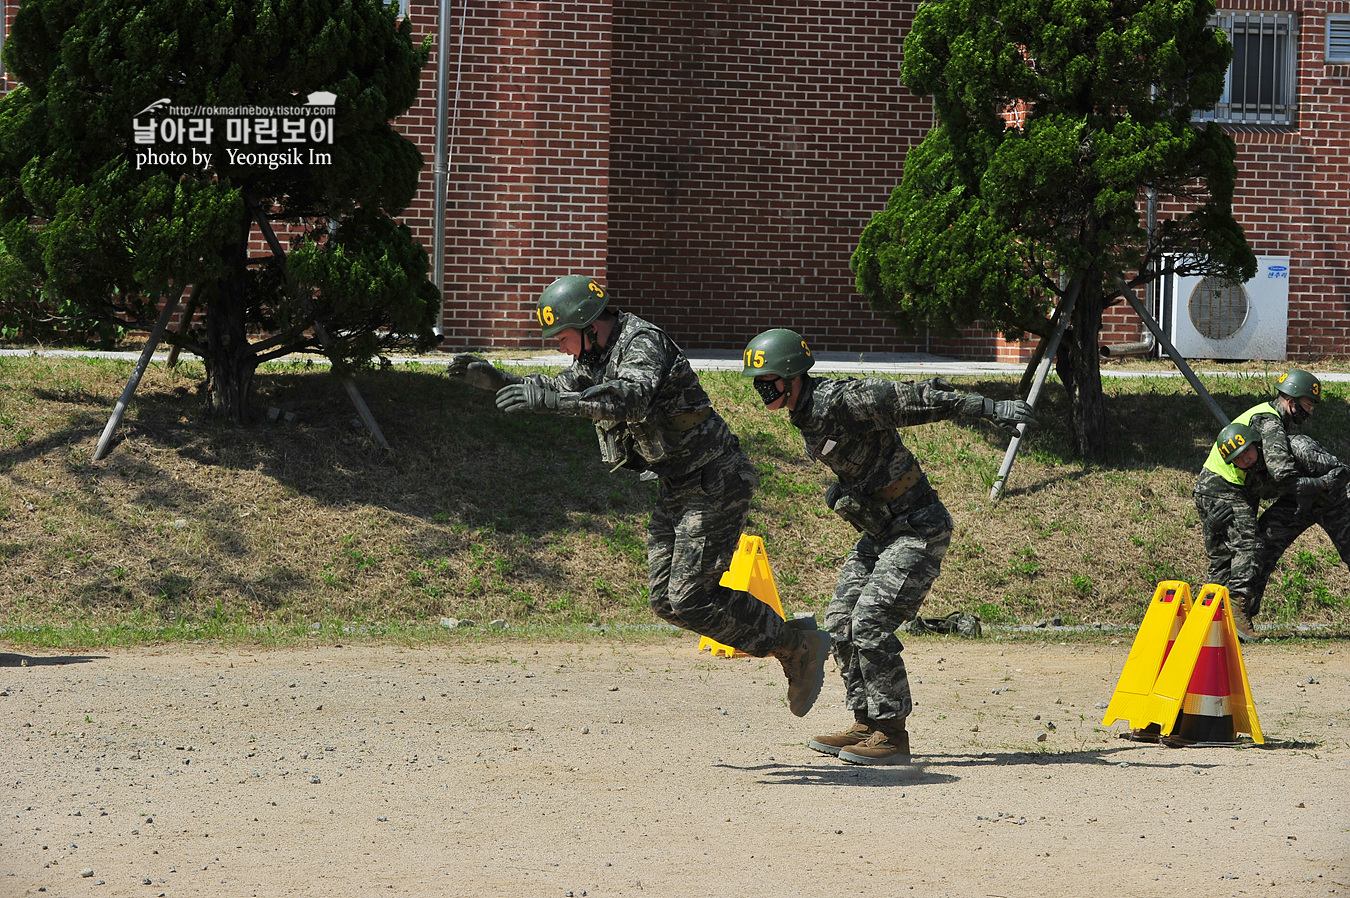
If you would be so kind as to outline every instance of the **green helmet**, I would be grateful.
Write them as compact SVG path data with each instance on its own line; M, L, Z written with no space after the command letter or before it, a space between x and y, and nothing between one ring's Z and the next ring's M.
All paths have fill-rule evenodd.
M1314 402L1320 402L1322 391L1320 380L1310 372L1302 369L1291 369L1279 377L1277 384L1277 392L1295 399L1307 396L1312 398Z
M1246 449L1252 446L1259 445L1261 438L1259 433L1247 425L1235 422L1227 425L1220 432L1216 440L1216 445L1222 461L1227 464L1232 464L1233 460Z
M558 278L543 291L537 303L536 316L546 338L551 338L568 328L583 330L600 316L608 304L607 292L593 279L582 275L567 275Z
M744 367L742 376L753 377L768 374L776 375L789 381L810 369L814 360L805 340L797 333L788 329L779 328L765 331L752 339L745 349L743 356Z

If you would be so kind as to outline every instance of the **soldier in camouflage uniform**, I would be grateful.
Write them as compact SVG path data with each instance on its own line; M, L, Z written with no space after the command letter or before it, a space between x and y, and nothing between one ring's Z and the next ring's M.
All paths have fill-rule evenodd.
M1273 498L1279 492L1263 460L1261 451L1262 431L1242 421L1233 421L1220 432L1193 489L1193 497L1201 523L1209 565L1206 582L1225 586L1229 589L1235 626L1240 638L1247 640L1255 636L1247 609L1253 604L1260 567L1261 548L1257 530L1257 516L1260 497Z
M541 294L535 314L546 338L556 338L562 351L574 358L573 364L556 375L516 376L470 355L456 355L447 372L481 388L496 390L496 405L507 413L526 411L584 417L594 420L604 463L658 479L659 499L650 519L648 539L650 602L655 613L665 620L756 657L774 656L782 663L788 680L788 705L794 715L805 716L821 691L830 638L810 621L785 622L774 610L745 591L720 586L720 578L730 565L748 516L756 476L736 437L715 410L681 349L659 328L631 314L609 311L605 290L591 278L571 274L558 279Z
M954 523L911 452L900 439L896 429L960 416L989 419L1004 427L1035 423L1029 405L1020 401L995 402L978 395L956 392L953 386L937 378L915 384L879 379L816 379L806 374L814 363L807 343L795 331L774 328L755 337L745 349L743 375L752 378L767 409L789 409L790 421L803 435L807 455L829 467L839 479L826 491L826 503L862 534L846 560L825 618L845 687L845 702L856 720L846 731L812 738L809 747L858 764L905 763L911 755L906 721L913 705L897 627L915 617L939 571L950 542Z
M1335 477L1314 475L1313 470L1326 453L1312 440L1289 430L1307 420L1321 396L1321 382L1308 371L1293 369L1279 377L1276 398L1246 410L1225 427L1211 449L1193 491L1209 558L1208 582L1228 587L1236 629L1243 640L1256 638L1252 618L1257 614L1269 571L1262 559L1270 557L1257 524L1258 502L1295 494L1310 496L1333 488ZM1278 531L1288 526L1282 512L1272 522ZM1273 556L1277 560L1287 543ZM1299 499L1290 498L1295 510Z

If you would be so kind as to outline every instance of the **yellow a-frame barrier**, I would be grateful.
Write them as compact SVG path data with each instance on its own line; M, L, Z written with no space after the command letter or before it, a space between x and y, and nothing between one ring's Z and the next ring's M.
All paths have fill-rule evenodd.
M720 579L720 585L735 590L743 590L775 610L781 618L786 618L781 603L762 538L742 533L736 552L728 569ZM709 650L713 656L746 657L744 654L704 636L698 646L699 651Z
M1164 581L1158 584L1123 667L1117 686L1104 715L1102 726L1109 725L1119 719L1129 720L1132 728L1141 729L1147 726L1146 713L1155 682L1192 606L1189 584L1181 581Z
M1171 734L1190 688L1196 665L1213 625L1217 622L1221 628L1225 669L1218 673L1226 679L1231 702L1233 733L1249 733L1256 744L1264 743L1230 607L1230 598L1226 586L1206 584L1201 590L1152 689L1146 713L1149 720L1158 723L1164 736Z

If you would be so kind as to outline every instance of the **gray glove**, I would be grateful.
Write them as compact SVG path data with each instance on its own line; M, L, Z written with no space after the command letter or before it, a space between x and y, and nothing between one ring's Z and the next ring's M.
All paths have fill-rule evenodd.
M1029 428L1036 426L1037 422L1028 403L1021 400L994 401L976 394L969 394L963 402L961 413L986 418L1001 428L1015 435L1019 424L1025 424Z
M958 411L960 415L984 418L1015 435L1019 424L1025 424L1029 430L1038 424L1032 412L1031 405L1021 400L995 401L977 394L967 394L963 398Z
M511 413L527 410L537 412L558 412L560 404L560 395L557 391L541 387L531 382L506 385L497 392L495 401L498 408L504 412Z
M502 371L485 360L470 354L458 354L453 357L446 370L447 375L451 377L463 377L467 383L479 389L497 391L510 384L519 382L519 376Z
M1017 433L1018 425L1025 425L1028 429L1036 427L1038 423L1032 412L1031 406L1023 400L1011 400L994 402L993 414L989 418L998 426L1013 433Z

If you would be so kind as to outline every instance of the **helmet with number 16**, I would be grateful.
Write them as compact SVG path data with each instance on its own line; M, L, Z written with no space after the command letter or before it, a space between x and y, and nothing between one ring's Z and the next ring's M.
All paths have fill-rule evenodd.
M536 311L536 316L545 338L552 338L568 328L574 328L582 332L598 318L608 305L607 293L594 279L581 275L567 275L558 278L543 291L538 300Z

